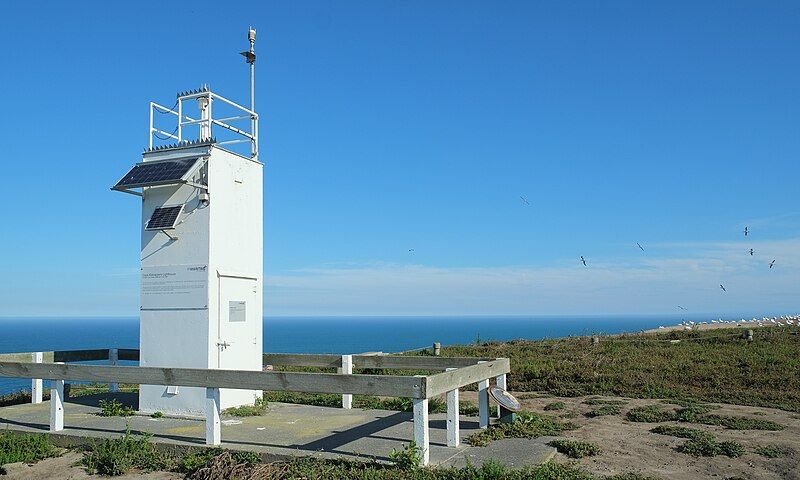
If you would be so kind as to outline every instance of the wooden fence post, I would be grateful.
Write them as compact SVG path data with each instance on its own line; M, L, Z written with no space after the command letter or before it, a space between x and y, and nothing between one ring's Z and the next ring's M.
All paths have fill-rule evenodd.
M51 380L50 413L50 431L55 432L64 430L64 380ZM55 362L59 364L64 362Z
M353 360L352 355L342 355L342 362L341 373L351 375L353 371ZM352 409L353 394L342 394L342 409Z
M31 392L31 404L38 404L42 403L43 399L43 383L42 379L32 379ZM32 352L32 363L43 363L43 352Z
M220 416L221 412L220 395L220 388L207 387L206 390L206 445L217 446L221 444L221 425Z
M428 399L421 399L413 398L413 427L414 439L421 464L426 467L429 462L429 432Z
M109 349L109 365L114 366L118 365L118 349L114 348ZM119 391L118 383L113 382L108 384L109 392L115 393Z
M505 390L507 389L507 374L503 374L496 377L496 386ZM501 416L501 408L499 404L497 406L497 417L500 418Z
M460 421L459 390L457 388L446 393L447 411L447 419L446 423L447 431L447 445L451 447L458 447L460 444ZM456 370L453 368L448 368L447 371Z

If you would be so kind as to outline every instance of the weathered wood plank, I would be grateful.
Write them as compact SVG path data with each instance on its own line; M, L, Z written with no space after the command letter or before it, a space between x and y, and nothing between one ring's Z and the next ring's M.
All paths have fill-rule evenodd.
M329 354L288 354L266 353L262 355L262 362L264 365L283 366L317 367L332 368L336 368L341 367L341 356Z
M353 358L355 368L372 368L395 369L420 370L439 370L443 371L449 368L459 368L474 365L481 361L494 359L454 357L401 356L361 355L354 355Z
M33 356L36 352L20 352L18 353L12 353L0 354L0 361L15 362L19 362L24 363L29 362L33 362ZM37 352L43 354L42 357L42 361L52 363L54 360L54 352L50 351L50 352Z
M74 381L86 381L160 385L168 385L241 389L322 393L371 395L395 397L425 398L426 377L391 376L387 375L345 375L321 373L289 372L270 372L229 370L111 366L63 364L44 364L9 362L0 362L0 377L59 379Z
M60 362L90 361L97 360L108 360L109 356L109 349L89 349L85 350L54 351L54 362Z
M138 349L118 349L118 360L136 361L140 361L140 355Z
M500 358L482 363L428 376L426 384L428 398L436 396L457 388L510 372L510 361L506 358Z

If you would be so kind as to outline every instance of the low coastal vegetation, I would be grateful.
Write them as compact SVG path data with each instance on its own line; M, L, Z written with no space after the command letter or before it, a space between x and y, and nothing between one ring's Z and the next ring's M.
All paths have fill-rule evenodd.
M783 430L785 426L775 422L759 418L752 418L737 416L706 414L717 406L700 405L692 405L674 410L669 410L657 405L650 405L633 408L627 412L626 417L629 421L635 422L658 423L672 421L720 426L730 430L757 430L776 431Z
M549 442L548 445L554 447L558 452L575 459L590 456L594 456L601 453L601 448L595 444L583 441L563 439L557 439Z
M637 398L666 398L767 407L800 412L800 376L793 373L800 370L800 326L756 329L752 343L742 339L742 329L737 328L657 334L638 334L600 337L600 342L594 345L589 337L499 342L485 342L443 348L442 355L453 356L505 357L511 358L512 371L508 379L509 390L527 392L544 392L558 396L607 395Z
M472 446L485 446L493 441L508 438L535 438L545 436L555 436L565 431L576 428L573 424L567 422L563 422L556 418L531 412L519 412L514 422L510 423L496 423L491 425L486 429L466 437L464 442Z
M21 462L29 463L52 457L61 456L61 451L53 446L48 436L41 434L26 434L7 432L0 432L0 475L6 474L2 466L7 464Z
M108 417L119 416L130 416L136 414L136 410L129 406L123 404L115 398L108 400L99 399L100 416Z

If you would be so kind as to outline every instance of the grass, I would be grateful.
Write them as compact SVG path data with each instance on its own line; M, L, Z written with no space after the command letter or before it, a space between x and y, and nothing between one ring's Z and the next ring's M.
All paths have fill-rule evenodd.
M448 356L506 357L511 359L512 371L508 378L508 390L544 392L556 396L608 395L638 398L667 398L779 408L800 413L800 376L793 374L800 370L800 326L758 329L754 343L741 340L741 330L736 328L648 335L639 334L604 337L598 345L592 345L589 337L536 340L518 340L507 342L484 342L479 344L445 347L442 354ZM671 339L682 340L678 343L669 343Z
M547 444L555 448L558 452L566 455L571 458L575 459L598 455L602 452L601 448L595 444L587 442L575 440L555 439Z
M546 405L542 408L546 411L561 410L565 408L566 406L567 405L563 402L553 402Z
M621 413L621 405L613 404L607 404L593 409L587 413L587 417L595 417L613 415L617 415Z
M497 423L480 432L471 435L465 438L465 443L474 446L485 446L493 441L508 438L535 438L543 436L556 436L563 432L574 428L573 424L563 422L553 417L530 412L520 412L517 416L516 422L510 423Z
M606 399L594 397L595 398L590 398L582 402L587 405L617 405L622 406L628 403L622 400L612 399Z
M790 455L792 451L788 448L776 445L761 445L763 446L758 446L753 449L754 453L755 453L767 458L777 458L784 457Z
M135 414L136 412L133 408L122 404L114 398L110 400L100 400L99 403L100 410L99 415L104 417L123 416L130 416Z
M145 472L167 469L173 464L170 458L158 450L150 440L149 436L135 436L127 432L122 437L114 439L108 439L98 444L94 443L88 447L81 462L89 473L110 476L116 476L124 474L134 469Z
M0 432L0 474L5 474L2 465L19 462L32 463L47 458L60 456L60 451L53 446L48 436L41 434L21 434L5 432Z

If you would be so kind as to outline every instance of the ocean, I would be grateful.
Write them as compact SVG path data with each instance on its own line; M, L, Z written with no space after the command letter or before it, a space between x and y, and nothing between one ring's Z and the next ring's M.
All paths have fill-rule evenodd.
M329 353L338 354L372 352L396 352L430 346L436 340L444 345L473 342L477 339L484 340L538 339L603 333L607 334L638 331L678 323L681 319L679 315L638 315L634 316L479 316L453 317L269 317L264 319L264 350L268 352L291 353ZM137 317L47 318L20 318L0 318L0 353L105 348L138 348L139 326ZM30 380L0 378L0 395L30 388Z

